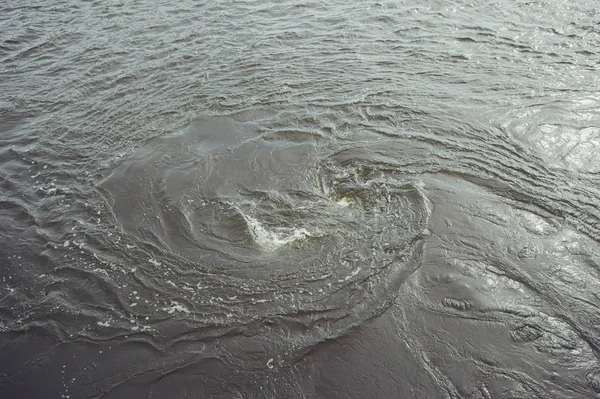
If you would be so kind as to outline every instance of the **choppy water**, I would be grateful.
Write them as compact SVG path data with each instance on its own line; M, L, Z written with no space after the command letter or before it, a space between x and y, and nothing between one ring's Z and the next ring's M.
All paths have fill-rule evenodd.
M600 394L600 86L600 9L593 1L393 1L169 2L9 2L0 5L0 335L0 393L7 397L140 398L220 397L339 398L587 398Z

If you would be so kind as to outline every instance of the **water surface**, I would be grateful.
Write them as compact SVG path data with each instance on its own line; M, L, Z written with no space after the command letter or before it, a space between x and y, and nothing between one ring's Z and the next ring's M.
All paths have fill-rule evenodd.
M171 4L56 1L42 3L9 1L0 6L0 233L3 244L0 248L0 391L6 397L124 398L128 397L417 398L588 398L600 394L600 296L600 186L600 119L598 6L592 1L480 1L278 2L184 1Z

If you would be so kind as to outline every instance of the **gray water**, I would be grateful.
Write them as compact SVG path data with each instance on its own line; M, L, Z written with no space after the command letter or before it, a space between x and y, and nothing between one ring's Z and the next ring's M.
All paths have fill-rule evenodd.
M600 395L600 74L600 8L593 1L324 1L236 2L66 1L27 2L8 0L0 8L0 397L29 398L584 398Z

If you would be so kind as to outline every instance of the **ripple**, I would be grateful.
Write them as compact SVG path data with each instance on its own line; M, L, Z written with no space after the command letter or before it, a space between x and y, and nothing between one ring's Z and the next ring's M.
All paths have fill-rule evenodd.
M600 149L600 115L598 111L599 98L590 96L549 102L511 111L505 126L510 133L517 139L527 144L536 151L550 158L551 162L557 166L583 172L596 173L600 172L600 164L595 155Z

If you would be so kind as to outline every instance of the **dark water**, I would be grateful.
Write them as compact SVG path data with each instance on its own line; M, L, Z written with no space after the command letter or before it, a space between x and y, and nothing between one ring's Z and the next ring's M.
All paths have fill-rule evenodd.
M24 2L9 0L0 5L0 397L14 398L586 398L600 395L600 22L600 7L593 1L393 1L171 2L71 1Z

